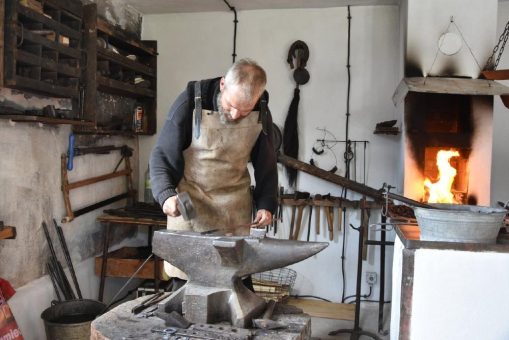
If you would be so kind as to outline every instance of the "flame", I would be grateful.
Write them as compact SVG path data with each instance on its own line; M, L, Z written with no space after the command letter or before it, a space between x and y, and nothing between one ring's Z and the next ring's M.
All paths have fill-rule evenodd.
M450 191L457 172L455 168L450 165L449 160L453 157L459 157L459 151L449 150L440 150L437 154L437 164L439 172L438 181L433 184L430 179L426 178L424 181L424 185L429 193L428 203L461 203L454 199L454 194Z

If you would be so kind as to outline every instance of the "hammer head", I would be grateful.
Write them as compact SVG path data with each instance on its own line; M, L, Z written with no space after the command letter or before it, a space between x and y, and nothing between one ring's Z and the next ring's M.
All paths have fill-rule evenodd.
M184 219L184 220L188 221L196 217L196 212L193 204L191 198L187 192L177 193L177 198L178 208L180 212Z

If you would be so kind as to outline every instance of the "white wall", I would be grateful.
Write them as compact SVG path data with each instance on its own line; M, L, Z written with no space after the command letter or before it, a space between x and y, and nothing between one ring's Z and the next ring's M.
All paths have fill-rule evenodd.
M507 147L509 140L509 136L506 129L509 125L509 109L504 106L500 98L498 96L494 98L494 110L493 133L494 137L493 144L492 163L491 202L493 206L498 201L508 202L509 198L509 183L508 179L509 169L509 153ZM509 17L509 2L499 2L498 10L497 39L503 32ZM501 58L498 67L500 70L509 68L509 56L507 52L508 45L505 52ZM499 82L509 87L509 80Z
M311 76L310 82L301 87L301 100L299 108L300 159L307 161L312 157L311 149L316 139L324 136L315 129L325 127L339 139L345 139L345 127L347 72L346 68L347 46L347 7L322 9L264 10L238 12L238 58L250 57L258 61L268 72L269 105L276 123L283 126L294 87L291 70L286 62L289 47L296 40L304 40L311 50L307 68ZM399 10L397 6L352 7L351 66L352 79L351 96L350 140L369 140L366 155L367 184L379 189L385 181L396 186L400 181L397 168L400 152L400 137L373 135L376 122L398 118L391 101L392 94L402 76L400 63ZM142 38L158 40L158 132L164 123L169 106L189 81L222 75L231 63L233 27L233 14L226 12L153 15L144 16ZM325 251L295 266L298 272L296 293L317 295L336 301L340 300L342 287L340 265L342 238L336 230L334 240ZM357 233L349 230L347 235L346 274L347 278L346 295L354 294L355 287ZM297 186L298 190L322 194L330 193L337 196L341 194L341 188L301 173ZM157 136L140 138L140 169L142 174ZM369 261L365 265L369 271L378 271L379 252L369 255ZM286 238L288 234L291 208L284 211L284 226L277 236ZM328 169L334 165L331 153L322 157L314 157L321 167ZM333 149L337 157L340 173L345 174L342 162L343 146L337 146ZM359 211L347 211L349 224L359 225ZM329 236L325 234L325 219L321 219L322 232L319 237L313 235L312 240L327 241ZM362 147L359 147L357 180L362 181ZM279 171L281 184L287 187L283 171ZM392 248L388 247L389 274ZM372 220L378 220L379 212L373 211ZM307 229L307 211L303 218ZM362 293L369 291L366 285ZM371 233L372 239L379 236Z

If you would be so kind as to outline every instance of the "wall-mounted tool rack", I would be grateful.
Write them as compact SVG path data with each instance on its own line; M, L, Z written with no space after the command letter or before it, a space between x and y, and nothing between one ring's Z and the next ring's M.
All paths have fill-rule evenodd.
M75 130L80 133L113 134L132 133L150 135L156 133L157 41L142 41L132 37L122 30L97 17L97 4L84 5L84 47L87 57L86 70L84 75L86 86L84 105L84 114L87 119L95 122L96 126L92 128L85 127ZM106 117L103 109L98 106L99 95L98 91L102 93L119 96L129 103L119 117L121 123L114 126L111 121L111 117ZM141 122L137 127L134 121L136 108L141 108L142 112Z
M82 49L82 35L81 31L83 8L81 2L76 0L0 0L0 16L4 22L0 36L0 65L0 87L7 87L55 97L72 99L73 109L61 113L59 117L44 117L38 115L15 115L1 117L21 121L37 121L45 123L72 124L78 125L91 123L81 119L79 110ZM44 118L44 121L38 119Z
M69 183L67 166L68 162L68 154L61 154L61 189L63 193L66 210L67 215L62 219L62 223L70 222L76 217L96 209L126 198L130 198L134 202L137 193L133 190L132 177L132 169L130 163L130 159L133 150L126 146L117 147L113 146L106 149L105 147L99 148L101 154L116 150L120 151L125 165L123 170L117 170L119 163L113 172L106 174ZM126 177L126 192L112 197L77 210L73 210L70 199L70 191L82 187L118 177ZM87 148L77 148L81 151L74 154L78 156L90 153L96 153L97 148L91 147L92 152L88 152Z

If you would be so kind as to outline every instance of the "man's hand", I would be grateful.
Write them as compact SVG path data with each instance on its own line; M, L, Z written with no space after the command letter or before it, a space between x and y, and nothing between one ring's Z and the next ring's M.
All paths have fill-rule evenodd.
M252 222L257 224L255 225L257 226L264 226L269 225L272 221L272 215L270 211L263 209L261 209L257 211L255 220Z
M172 217L177 217L181 215L181 214L178 208L177 199L177 195L170 197L164 202L162 209L165 214Z

